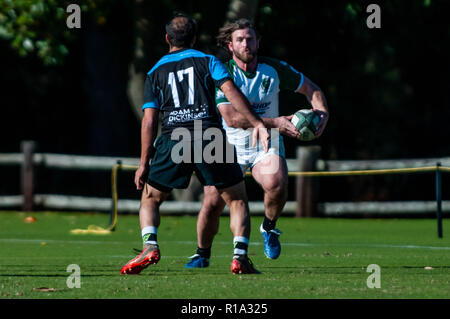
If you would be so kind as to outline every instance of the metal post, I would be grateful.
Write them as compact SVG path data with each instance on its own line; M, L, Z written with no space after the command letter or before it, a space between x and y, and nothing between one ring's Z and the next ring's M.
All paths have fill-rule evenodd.
M437 211L436 215L437 221L437 228L438 238L442 238L443 237L442 224L442 187L441 176L441 172L439 168L442 165L439 161L436 165L436 193Z

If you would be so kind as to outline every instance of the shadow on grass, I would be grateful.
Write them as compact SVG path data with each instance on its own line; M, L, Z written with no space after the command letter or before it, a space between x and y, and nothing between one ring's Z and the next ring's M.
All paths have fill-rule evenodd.
M212 268L202 269L194 269L158 267L158 268L147 269L137 275L121 275L117 267L91 267L89 272L81 272L81 277L87 278L104 277L138 278L147 277L184 277L207 276L215 277L232 275L228 267L211 269ZM305 274L328 274L359 275L366 272L366 265L362 266L305 266L301 267L297 266L265 266L259 268L263 275L270 275L274 274L278 275L290 273ZM47 278L51 277L60 278L66 278L71 275L69 272L53 273L43 273L44 269L40 268L38 273L24 273L24 265L9 265L10 267L20 269L22 273L0 273L0 277L38 277ZM444 265L437 266L429 265L430 269L425 269L425 266L416 266L400 265L398 266L382 266L381 269L398 270L406 269L415 270L420 270L422 274L424 271L432 273L433 270L443 270L450 269L450 266ZM32 268L29 264L27 268Z
M71 275L69 274L71 273L68 273L64 274L0 274L0 277L62 277L66 278ZM103 274L84 274L80 276L83 277L109 277L116 276L113 274L109 275Z

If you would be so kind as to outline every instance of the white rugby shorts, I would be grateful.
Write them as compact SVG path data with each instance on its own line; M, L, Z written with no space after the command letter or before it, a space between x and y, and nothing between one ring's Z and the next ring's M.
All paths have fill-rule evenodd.
M259 141L255 147L252 147L249 138L245 138L238 141L230 141L235 147L238 162L244 175L248 168L252 169L254 165L261 161L268 156L273 154L281 156L283 158L285 158L285 151L283 137L278 134L271 134L271 137L269 146L269 150L265 153Z

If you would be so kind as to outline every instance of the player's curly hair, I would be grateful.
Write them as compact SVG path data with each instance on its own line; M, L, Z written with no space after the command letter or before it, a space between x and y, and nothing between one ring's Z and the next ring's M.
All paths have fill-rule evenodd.
M168 23L167 23L165 28L169 39L170 45L178 47L191 47L192 44L197 33L197 24L195 20L187 15L183 13L175 13Z
M228 42L232 42L232 33L237 30L245 29L246 28L250 28L254 30L256 35L259 40L260 36L254 25L250 20L242 18L230 23L228 23L223 27L219 29L219 33L216 37L216 41L218 46L223 48L227 50L228 52Z

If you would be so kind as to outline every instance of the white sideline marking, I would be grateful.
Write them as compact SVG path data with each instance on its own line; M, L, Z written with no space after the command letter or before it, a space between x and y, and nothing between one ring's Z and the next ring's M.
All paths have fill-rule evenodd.
M344 246L357 247L382 248L416 249L445 250L450 250L450 247L442 246L431 246L409 245L374 244L366 243L368 244L342 243L305 243L285 242L281 242L282 246L312 247L327 246L331 246L346 247ZM76 240L62 240L40 239L3 238L0 238L0 242L11 243L53 243L76 244L123 244L123 241L98 241ZM166 243L173 243L191 245L196 245L197 241L160 241L160 244L164 245ZM227 245L232 245L232 241L215 241L214 244ZM264 244L261 242L250 242L250 246L258 246ZM132 241L136 243L140 241Z
M379 244L370 244L338 243L305 243L285 242L281 242L281 246L292 246L307 247L330 246L348 246L361 247L384 248L395 248L418 249L427 249L446 250L450 250L450 247L440 246L430 246L408 245L401 245ZM196 242L186 241L177 241L174 243L187 244L196 244ZM250 246L254 245L258 246L264 244L261 242L250 242ZM216 244L231 244L228 242L213 242Z
M180 258L182 259L186 259L186 263L190 258L187 256L181 256L163 255L162 254L161 259L176 259ZM131 255L109 255L104 257L111 258L131 258L137 256L135 255L129 254ZM211 258L232 258L232 254L228 254L230 255L211 255Z
M77 257L69 256L57 256L47 257L50 259L86 259L94 257L99 257L97 256L91 255L89 256L75 256ZM138 254L129 253L131 254L123 255L103 255L100 257L110 258L114 258L129 259L134 257ZM6 257L2 257L2 259L15 259L19 258L36 259L41 259L46 257L38 256L8 256ZM181 256L164 255L160 257L162 258L160 259L186 259L186 262L189 261L189 257L187 255ZM213 255L210 257L217 258L232 258L232 254L228 254L230 255Z

